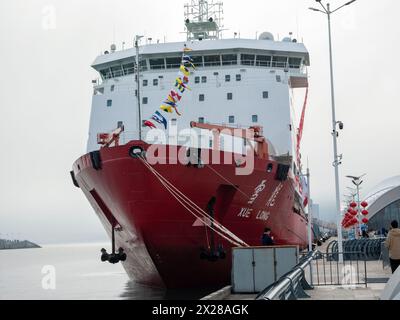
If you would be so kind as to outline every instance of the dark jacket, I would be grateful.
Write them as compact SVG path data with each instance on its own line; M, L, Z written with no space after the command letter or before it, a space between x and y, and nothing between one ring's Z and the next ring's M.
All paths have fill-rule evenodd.
M262 245L265 246L273 246L274 244L274 242L272 238L267 234L263 234L262 239Z

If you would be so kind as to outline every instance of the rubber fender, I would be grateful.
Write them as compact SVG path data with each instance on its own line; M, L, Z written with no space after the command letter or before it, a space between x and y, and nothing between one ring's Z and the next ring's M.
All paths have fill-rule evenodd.
M74 171L71 171L70 173L72 180L72 181L75 187L80 188L80 187L77 181L75 176Z
M97 170L98 171L102 169L102 162L101 158L100 151L94 151L90 153L90 157L92 164L93 169Z
M276 178L278 181L286 181L288 179L288 175L290 168L290 166L289 165L279 164L277 169L277 173Z

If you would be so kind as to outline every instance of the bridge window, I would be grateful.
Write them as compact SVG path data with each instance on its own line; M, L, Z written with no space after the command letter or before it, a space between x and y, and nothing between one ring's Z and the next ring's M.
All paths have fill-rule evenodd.
M231 80L231 76L229 75L225 75L225 80L226 82L230 82Z
M205 122L205 118L204 117L200 117L198 120L198 122L204 124Z
M148 80L143 80L143 87L149 86L148 85Z
M241 64L243 65L254 66L255 59L255 55L243 54L241 56Z
M148 104L148 97L143 97L142 102L144 104Z
M203 57L201 56L192 56L193 64L197 67L203 67Z
M112 100L107 100L107 107L112 107Z
M201 102L205 101L205 95L204 94L200 94L199 97L199 101Z
M221 66L221 60L220 55L212 55L208 56L204 56L204 65L205 67L214 66Z
M199 84L200 82L200 78L201 77L197 76L195 78L195 84Z
M236 77L236 81L241 81L242 79L241 74L237 74Z
M131 74L133 74L135 71L135 64L133 63L128 63L130 64L125 64L121 67L123 67L124 74L125 76Z
M207 76L202 76L201 81L203 83L207 83Z
M151 70L155 70L164 69L165 67L165 62L163 58L161 59L151 59L149 60L150 64L150 68Z
M142 59L139 63L141 72L142 71L147 71L147 63L145 58L143 61Z
M229 123L231 124L235 123L235 116L229 116Z
M120 66L115 66L111 67L111 72L112 70L113 77L120 77L124 75L123 72L122 67Z
M166 58L166 65L167 69L172 69L179 68L181 64L182 60L182 58L180 57L175 57L171 58Z
M273 56L272 63L272 67L280 68L284 68L287 67L287 62L288 58L283 56Z
M268 99L269 97L269 92L268 91L264 91L263 94L263 99Z
M158 86L159 81L157 80L159 79L153 79L153 86Z
M266 67L270 67L271 65L271 58L273 57L269 56L261 55L257 55L256 62L256 66Z
M226 66L227 65L237 65L238 63L237 59L237 55L233 54L228 54L230 55L222 55L222 65Z
M289 58L289 67L295 69L299 69L301 65L302 59L300 58Z
M233 100L233 93L227 93L227 100Z
M257 123L258 121L258 115L252 115L252 121L253 123Z
M108 69L103 69L105 70L101 70L100 72L103 78L104 79L108 79L112 78L112 74L110 70Z

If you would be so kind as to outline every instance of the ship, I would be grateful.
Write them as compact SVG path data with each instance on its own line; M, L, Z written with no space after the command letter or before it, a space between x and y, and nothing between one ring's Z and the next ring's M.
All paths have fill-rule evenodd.
M223 3L201 0L191 0L185 7L186 40L181 42L163 42L137 36L132 48L117 50L115 45L96 58L92 66L100 78L93 81L93 95L87 153L74 162L71 174L73 182L85 195L112 240L112 254L102 250L102 260L114 263L121 262L130 279L145 285L169 288L221 287L230 283L232 262L232 248L260 246L264 229L271 228L275 245L294 245L304 250L308 244L306 207L307 196L299 151L304 115L301 123L297 123L293 94L301 90L308 94L308 67L311 63L306 46L290 36L276 40L271 32L264 32L254 39L243 39L236 33L230 38L223 38ZM191 91L187 91L180 104L180 114L168 114L169 127L164 138L155 139L154 128L147 127L146 122L170 91L182 63L182 53L189 55L193 68L189 75ZM196 133L198 139L183 139L188 130Z

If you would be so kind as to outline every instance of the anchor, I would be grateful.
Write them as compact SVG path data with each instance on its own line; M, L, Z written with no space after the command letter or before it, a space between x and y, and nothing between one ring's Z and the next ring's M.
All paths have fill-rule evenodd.
M111 254L107 253L106 249L102 248L101 251L102 255L101 256L101 261L104 262L108 262L112 264L117 264L117 263L126 261L127 257L125 253L123 248L119 248L117 253L115 247L115 227L113 223L112 226L112 252Z

